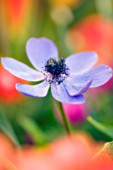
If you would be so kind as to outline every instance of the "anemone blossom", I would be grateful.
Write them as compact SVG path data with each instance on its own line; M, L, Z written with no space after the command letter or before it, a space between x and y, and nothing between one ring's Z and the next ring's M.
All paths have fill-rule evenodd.
M23 94L27 96L34 97L45 97L47 94L50 87L51 85L51 92L53 97L57 100L64 103L70 103L75 104L84 103L84 98L83 93L85 93L88 89L89 88L94 88L102 85L108 81L112 76L112 70L109 66L105 65L101 65L94 67L93 67L97 61L98 57L96 53L94 52L83 52L71 55L65 59L58 57L58 52L57 48L54 43L50 40L46 38L30 38L27 43L26 48L27 54L29 59L32 64L36 69L36 70L12 58L6 58L4 57L0 60L2 60L2 64L4 68L17 77L25 80L33 82L42 81L41 83L35 85L17 84L16 85L16 89Z

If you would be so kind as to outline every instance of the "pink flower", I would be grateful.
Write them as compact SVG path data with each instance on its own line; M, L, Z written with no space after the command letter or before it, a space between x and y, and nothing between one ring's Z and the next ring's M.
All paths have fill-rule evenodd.
M84 119L85 121L85 119L87 115L86 110L87 112L86 104L76 104L78 105L71 104L63 103L63 107L65 112L71 123L75 124L78 123L82 122Z

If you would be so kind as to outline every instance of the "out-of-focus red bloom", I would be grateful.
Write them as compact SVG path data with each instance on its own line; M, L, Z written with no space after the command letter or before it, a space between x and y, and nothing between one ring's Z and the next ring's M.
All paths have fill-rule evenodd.
M113 21L109 20L108 19L98 15L92 15L85 18L85 19L81 21L72 28L69 33L69 39L71 43L72 41L72 47L74 43L74 49L79 52L82 51L96 51L99 56L99 60L98 63L101 63L111 65L111 67L113 66L113 62L112 58L113 54ZM107 90L113 87L113 80L111 79L110 81L101 87L100 87L98 92L104 91L102 90ZM94 93L96 93L95 89L94 91L93 89Z
M15 87L16 83L24 83L26 82L22 80L18 78L17 78L4 69L1 65L0 67L0 100L3 102L8 104L9 103L14 103L20 101L23 97L23 95L22 95L17 91Z
M91 156L95 153L96 149L96 145L87 137L79 134L80 135L64 137L64 138L58 140L51 144L46 148L40 149L27 149L23 150L23 153L20 153L19 157L19 161L18 166L19 164L19 170L32 170L30 169L37 170L37 169L44 170L85 170L87 169L88 170L88 166L90 166Z
M36 149L38 150L32 148L24 149L23 152L19 153L18 162L18 169L21 170L32 170L30 169L37 170L37 169L44 170L101 170L99 169L106 170L112 170L113 166L113 160L109 167L109 164L103 164L103 160L98 160L96 161L92 159L93 155L95 154L98 149L97 148L97 144L93 141L87 136L82 134L76 134L76 135L65 137L56 141L48 146L48 147L40 149Z
M80 123L85 120L85 119L87 115L87 109L85 104L71 104L63 103L64 112L65 112L71 123L76 124L76 123Z
M108 64L112 65L113 63L112 59L113 53L113 23L112 21L102 17L103 16L95 15L91 15L93 16L88 16L88 17L81 21L77 24L70 30L69 37L69 38L73 45L74 43L74 49L77 51L96 51L99 55L99 62L104 64Z
M4 156L5 157L5 161L1 164L0 165L3 165L3 168L1 169L0 170L6 169L6 170L10 169L19 170L32 170L30 169L37 170L87 170L101 170L99 169L106 170L112 170L113 168L113 160L111 160L109 165L109 159L108 161L107 159L105 164L104 161L106 160L101 159L95 159L94 156L99 149L100 145L99 147L89 136L83 134L79 134L67 136L60 139L50 144L45 147L41 148L25 147L20 150L15 150L14 147L12 151L12 145L8 143L8 147L5 146L7 146L7 142L3 142L2 147L2 156L0 158L2 161ZM0 138L0 142L3 141L4 137Z
M0 12L3 22L4 23L0 23L4 25L6 30L12 35L18 35L19 32L23 32L23 29L27 21L29 12L31 5L31 0L4 0L0 2L1 7L1 11Z

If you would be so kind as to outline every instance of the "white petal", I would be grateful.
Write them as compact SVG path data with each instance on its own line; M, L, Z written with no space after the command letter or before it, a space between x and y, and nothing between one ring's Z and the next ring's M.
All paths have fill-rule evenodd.
M70 56L66 59L66 63L68 67L69 68L71 73L82 73L87 71L92 68L95 64L97 62L98 58L97 54L94 52L80 52L82 53L77 53Z
M92 84L91 82L90 88L98 87L104 84L112 77L113 73L112 69L108 66L104 65L100 65L96 67L87 72L80 75L74 75L74 73L71 77L72 81L76 82L76 81L80 83L81 84L83 84L92 79Z
M32 38L28 40L26 47L27 54L30 61L36 69L40 70L44 70L44 67L48 59L53 58L57 58L58 56L58 52L57 48L54 43L50 40L46 38L41 38L35 39L37 38Z
M71 96L69 94L66 90L62 82L60 85L58 85L52 84L51 92L52 92L53 97L57 100L63 103L67 103L76 104L84 103L85 102L84 99L83 95Z
M18 84L16 85L16 89L23 94L30 97L45 97L47 95L50 85L45 81L37 85L28 85Z
M17 77L28 81L39 81L44 79L45 77L42 73L35 70L29 67L21 62L18 61L12 58L5 57L4 56L1 60L3 67L12 74Z
M88 82L82 83L82 84L76 81L74 82L76 83L72 83L72 81L66 80L65 79L64 85L66 89L71 96L79 95L85 93L87 91L91 84L92 80L86 81Z

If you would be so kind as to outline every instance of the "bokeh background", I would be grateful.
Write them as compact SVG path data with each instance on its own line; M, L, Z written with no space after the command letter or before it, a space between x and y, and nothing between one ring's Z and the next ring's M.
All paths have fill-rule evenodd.
M97 51L99 58L98 65L100 63L109 65L113 68L113 0L0 0L0 57L9 56L7 57L12 57L25 63L32 67L27 57L25 49L27 40L31 37L47 37L54 41L58 48L60 56L64 58L73 53L84 51ZM15 86L16 83L28 83L13 76L4 69L0 63L0 133L5 135L17 145L17 140L20 145L31 145L42 146L44 142L41 138L45 139L48 143L65 134L65 130L63 127L62 121L50 92L45 98L29 98L22 95L16 91ZM96 89L90 90L85 94L86 102L85 104L77 105L73 105L63 104L64 109L75 131L80 132L85 132L97 141L109 141L113 138L97 129L87 121L87 116L90 115L97 121L103 125L109 128L111 134L113 127L113 80L111 80L106 84Z

